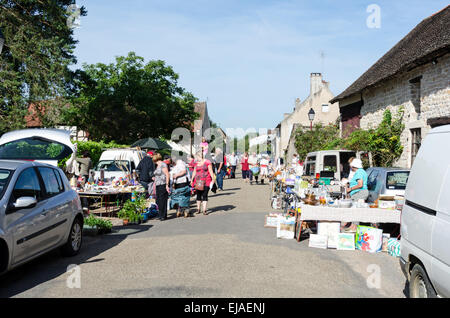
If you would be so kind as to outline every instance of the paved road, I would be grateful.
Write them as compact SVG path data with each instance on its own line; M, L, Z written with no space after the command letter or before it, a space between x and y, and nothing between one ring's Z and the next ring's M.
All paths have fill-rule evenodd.
M85 237L81 254L72 258L62 258L58 252L53 252L13 271L0 278L0 297L6 297L404 297L405 280L396 258L383 253L374 254L358 251L340 251L309 248L307 240L298 243L293 240L280 240L276 238L276 230L263 227L264 215L271 210L268 203L269 189L267 185L250 185L237 178L236 180L225 180L225 190L210 197L210 214L206 216L200 215L190 218L172 218L166 221L152 220L140 226L117 227L113 234L96 237ZM67 280L73 272L67 273L67 267L71 264L79 265L81 276L81 288L67 288ZM368 272L372 264L377 265L381 273L380 288L367 288L367 280L372 273Z

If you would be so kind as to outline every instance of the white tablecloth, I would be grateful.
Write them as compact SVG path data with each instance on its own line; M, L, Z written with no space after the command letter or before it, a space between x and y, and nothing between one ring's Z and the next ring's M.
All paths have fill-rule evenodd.
M306 221L311 221L315 220L320 221L331 221L352 222L375 223L396 223L400 224L401 212L397 210L392 210L373 208L337 208L322 206L315 206L305 205L301 207L301 212L300 219Z

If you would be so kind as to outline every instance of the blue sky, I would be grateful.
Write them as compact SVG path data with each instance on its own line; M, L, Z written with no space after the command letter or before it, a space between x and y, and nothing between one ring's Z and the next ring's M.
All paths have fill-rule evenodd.
M115 57L133 51L147 61L155 59L165 60L180 75L179 84L202 101L207 100L210 117L223 128L273 128L281 121L285 112L291 112L296 98L305 99L309 93L309 73L314 72L323 72L325 81L329 81L332 92L336 95L344 90L423 19L444 8L449 2L438 0L372 0L368 1L322 0L145 0L118 1L114 0L97 0L85 1L77 0L77 4L86 6L89 15L81 18L81 27L75 30L75 37L79 42L75 53L78 59L78 68L83 63L112 63ZM381 10L381 28L368 28L366 22L370 13L365 11L370 4L377 4ZM326 58L320 58L323 51Z

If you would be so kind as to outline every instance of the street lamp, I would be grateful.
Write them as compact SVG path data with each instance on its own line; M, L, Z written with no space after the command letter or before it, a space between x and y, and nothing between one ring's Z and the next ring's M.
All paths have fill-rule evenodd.
M5 40L5 39L1 31L1 28L0 31L0 54L1 54Z
M312 132L312 123L314 119L315 115L315 113L313 109L311 108L308 114L308 115L310 122L310 126Z

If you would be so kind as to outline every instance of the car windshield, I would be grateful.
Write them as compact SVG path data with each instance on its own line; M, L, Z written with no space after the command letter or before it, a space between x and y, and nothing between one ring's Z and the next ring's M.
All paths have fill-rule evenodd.
M410 171L399 171L397 172L387 172L386 185L387 189L403 190L407 188L406 187Z
M118 172L123 171L130 170L130 162L125 160L101 160L97 165L95 170L98 171L102 169L104 169L104 171L113 172Z
M11 173L11 171L9 170L0 169L0 200L2 199L5 191L7 187L8 183Z
M11 159L34 160L59 160L69 156L73 152L68 146L40 137L32 137L13 141L2 145L0 145L0 159Z

